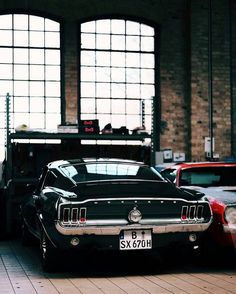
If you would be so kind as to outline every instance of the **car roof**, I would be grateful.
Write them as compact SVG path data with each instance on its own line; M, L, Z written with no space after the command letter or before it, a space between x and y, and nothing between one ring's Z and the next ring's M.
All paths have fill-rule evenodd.
M194 167L222 167L235 166L236 168L236 163L230 162L222 162L224 161L218 162L209 162L205 161L207 162L188 162L182 163L175 165L170 166L165 169L177 169L175 170L181 169L186 169Z

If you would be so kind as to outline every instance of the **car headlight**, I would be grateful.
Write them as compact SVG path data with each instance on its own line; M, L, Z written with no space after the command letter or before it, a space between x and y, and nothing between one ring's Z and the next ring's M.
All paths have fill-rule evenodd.
M236 224L236 208L234 207L227 207L225 210L225 218L229 225L230 224Z

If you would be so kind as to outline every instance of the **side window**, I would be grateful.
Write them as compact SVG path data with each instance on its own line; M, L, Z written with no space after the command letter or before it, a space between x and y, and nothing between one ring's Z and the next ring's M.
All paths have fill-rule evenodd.
M51 171L48 171L48 172L45 179L43 187L51 186L55 186L55 183L57 178L55 174Z

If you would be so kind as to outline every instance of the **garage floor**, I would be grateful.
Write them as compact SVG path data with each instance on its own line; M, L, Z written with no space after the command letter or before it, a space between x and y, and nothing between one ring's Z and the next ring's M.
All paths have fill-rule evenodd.
M156 294L163 293L212 293L217 294L232 293L236 293L236 271L235 260L230 259L220 263L203 265L189 260L184 260L184 256L179 259L166 262L161 261L160 258L151 254L139 254L141 253L119 255L110 253L102 253L98 255L92 254L74 258L68 257L64 258L63 264L53 273L44 273L41 268L40 263L38 246L27 247L23 247L18 239L14 240L0 241L0 294L11 293L22 293L26 294L37 293L45 293L49 294L60 293L70 294L79 293L93 294L100 293L131 293L135 294L154 293Z

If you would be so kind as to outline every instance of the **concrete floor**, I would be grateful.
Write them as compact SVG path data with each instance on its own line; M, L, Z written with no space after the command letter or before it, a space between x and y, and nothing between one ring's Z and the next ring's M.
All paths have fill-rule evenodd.
M13 240L8 240L0 241L0 294L25 293L23 294L40 293L50 294L59 293L68 294L83 293L90 294L105 293L109 294L128 293L137 294L152 293L156 294L163 293L191 293L201 294L212 293L217 294L236 293L236 271L235 260L231 259L220 263L206 264L193 262L190 260L185 260L184 255L176 260L169 262L162 261L156 256L152 254L129 253L125 254L105 253L90 255L85 255L74 258L64 256L64 263L52 273L46 273L41 270L38 246L24 247L18 239Z

